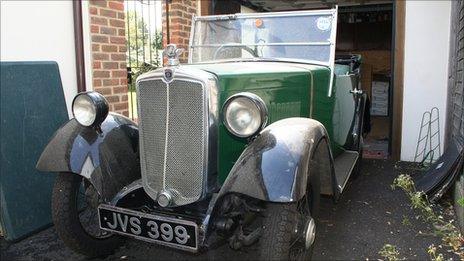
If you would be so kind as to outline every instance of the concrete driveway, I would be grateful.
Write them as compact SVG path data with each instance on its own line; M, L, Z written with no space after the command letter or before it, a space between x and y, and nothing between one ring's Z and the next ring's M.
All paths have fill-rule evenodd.
M430 244L440 245L441 239L427 234L431 231L429 227L415 218L416 214L411 209L403 192L398 190L392 191L390 187L393 180L400 172L394 168L394 163L390 161L372 160L365 160L362 175L351 183L340 201L335 206L329 199L322 199L320 223L313 257L317 260L379 259L378 252L385 243L396 245L401 257L409 259L420 260L428 259L427 248ZM82 260L86 258L69 251L57 237L55 231L52 227L29 238L14 244L8 244L2 240L1 247L1 260ZM235 252L225 246L201 255L192 255L134 240L129 240L127 244L119 249L104 260L118 260L122 259L139 260L202 260L206 259L223 260L246 260L248 256L246 251Z

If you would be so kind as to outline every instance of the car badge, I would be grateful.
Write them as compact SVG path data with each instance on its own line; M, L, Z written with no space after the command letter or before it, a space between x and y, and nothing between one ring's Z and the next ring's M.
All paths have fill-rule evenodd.
M183 53L184 49L180 48L176 48L178 47L174 44L168 44L164 50L163 52L163 56L166 56L167 60L167 66L175 66L179 65L179 56Z
M168 68L164 70L164 77L167 82L170 82L172 80L173 76L173 70L172 70Z

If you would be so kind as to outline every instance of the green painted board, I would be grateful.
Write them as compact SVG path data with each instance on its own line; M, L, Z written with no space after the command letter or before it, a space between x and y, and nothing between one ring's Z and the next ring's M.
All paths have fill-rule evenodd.
M0 224L6 240L13 241L21 238L51 224L51 217L50 204L52 188L55 178L55 174L38 172L35 168L36 163L43 149L55 131L68 120L68 116L58 66L55 62L1 62L0 67L1 118L0 139L1 152L0 169Z

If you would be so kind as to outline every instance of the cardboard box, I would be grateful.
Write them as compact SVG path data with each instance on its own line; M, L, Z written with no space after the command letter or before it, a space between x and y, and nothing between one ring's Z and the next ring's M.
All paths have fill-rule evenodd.
M389 82L376 81L372 81L372 92L371 115L376 116L388 116L389 98Z

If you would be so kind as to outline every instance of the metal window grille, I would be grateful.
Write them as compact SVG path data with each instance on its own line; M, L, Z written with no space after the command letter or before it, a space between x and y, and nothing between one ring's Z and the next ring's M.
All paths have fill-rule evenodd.
M137 104L135 90L135 84L137 77L143 73L157 68L162 65L162 44L161 1L147 0L138 0L134 1L125 1L126 22L127 56L127 68L129 113L129 117L135 120L138 120L137 109Z

